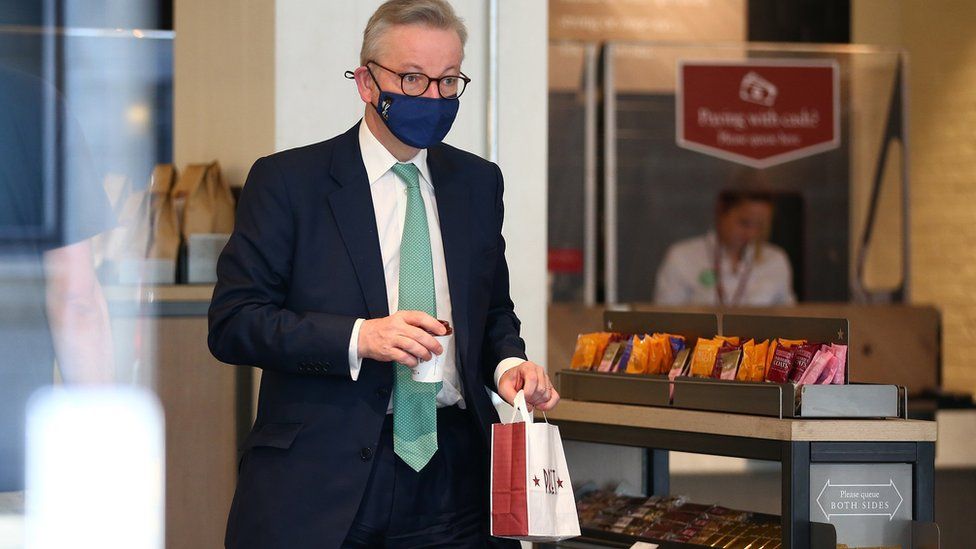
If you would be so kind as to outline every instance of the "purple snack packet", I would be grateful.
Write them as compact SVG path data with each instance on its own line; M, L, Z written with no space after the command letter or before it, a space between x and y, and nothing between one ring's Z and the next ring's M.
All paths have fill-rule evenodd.
M625 372L628 363L632 353L633 347L633 342L630 338L624 345L619 359L616 367L613 371Z

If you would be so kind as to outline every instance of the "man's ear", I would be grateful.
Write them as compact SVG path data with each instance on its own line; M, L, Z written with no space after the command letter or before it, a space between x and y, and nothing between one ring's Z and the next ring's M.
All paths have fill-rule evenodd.
M364 66L361 66L354 70L354 76L360 96L364 103L373 104L374 99L374 95L376 95L376 85L369 73L368 69Z

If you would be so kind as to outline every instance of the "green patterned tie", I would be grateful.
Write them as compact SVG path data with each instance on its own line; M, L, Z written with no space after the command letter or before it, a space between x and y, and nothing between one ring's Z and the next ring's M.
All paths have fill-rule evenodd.
M407 184L407 204L400 249L400 257L398 309L422 311L436 317L436 304L430 239L426 213L419 186L419 170L413 163L398 163L392 167L392 171ZM427 464L438 448L437 436L436 394L441 390L442 382L430 383L417 382L412 379L410 367L397 363L393 396L394 450L396 455L418 472Z

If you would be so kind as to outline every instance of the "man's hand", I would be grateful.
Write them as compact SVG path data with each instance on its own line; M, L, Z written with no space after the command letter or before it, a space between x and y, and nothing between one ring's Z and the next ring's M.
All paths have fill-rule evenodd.
M412 367L418 365L418 358L425 361L431 359L433 354L440 355L444 350L431 334L446 335L446 328L438 320L428 314L418 311L399 311L387 317L366 320L361 324L358 336L358 356L384 362L393 361Z
M545 369L541 366L529 361L525 361L518 366L506 371L498 381L498 394L506 401L511 404L519 390L523 390L528 407L531 412L534 407L544 411L553 409L560 399L558 392L555 390Z

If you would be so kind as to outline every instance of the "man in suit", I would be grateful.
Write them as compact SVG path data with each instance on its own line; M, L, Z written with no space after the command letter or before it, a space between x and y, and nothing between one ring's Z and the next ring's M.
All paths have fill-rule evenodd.
M453 122L467 79L460 70L467 30L445 0L390 0L376 10L365 30L360 66L350 73L366 106L363 120L344 134L324 142L267 156L254 164L242 194L234 233L220 258L210 317L209 347L220 361L263 368L257 420L242 450L238 487L228 522L226 545L233 548L406 547L479 547L500 542L488 536L488 445L490 425L498 420L486 386L510 402L522 388L530 405L548 411L560 399L543 367L527 361L509 289L509 274L504 255L502 177L497 165L440 142ZM435 355L444 357L442 382L414 382L411 369ZM449 321L455 333L443 346L434 338L447 332L438 319Z

